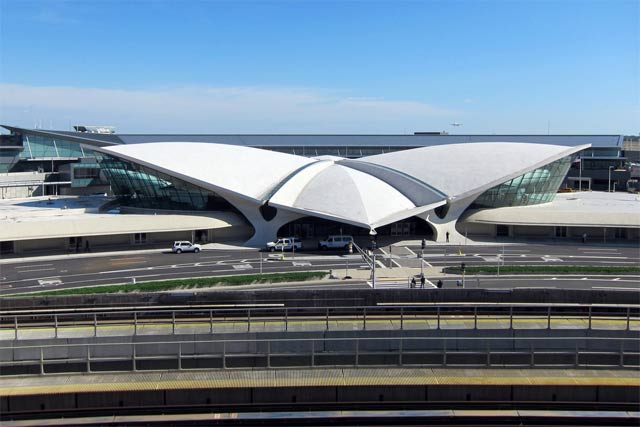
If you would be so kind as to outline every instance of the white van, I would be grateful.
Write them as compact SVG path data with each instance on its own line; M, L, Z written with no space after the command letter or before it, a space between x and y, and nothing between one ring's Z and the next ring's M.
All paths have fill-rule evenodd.
M284 251L295 250L299 250L303 248L302 242L298 238L292 237L287 237L285 238L280 238L275 242L269 242L266 244L267 250L272 252L286 250Z
M331 235L318 242L318 248L325 250L329 249L348 248L349 243L353 242L353 237L349 235Z

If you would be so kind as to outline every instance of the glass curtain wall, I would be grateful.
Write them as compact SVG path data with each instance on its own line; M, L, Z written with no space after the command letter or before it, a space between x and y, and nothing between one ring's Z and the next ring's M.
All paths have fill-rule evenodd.
M60 139L56 139L33 135L23 135L23 150L20 154L20 158L25 159L50 158L54 158L58 157L67 158L94 157L94 153L88 150L81 148L79 143Z
M526 173L486 191L475 200L469 209L490 208L516 206L532 205L550 202L552 201L567 173L572 161L575 156L568 156Z
M232 211L239 213L231 204L215 193L150 168L105 155L99 154L98 161L102 170L107 176L114 194L119 198L122 205L150 209L212 211Z

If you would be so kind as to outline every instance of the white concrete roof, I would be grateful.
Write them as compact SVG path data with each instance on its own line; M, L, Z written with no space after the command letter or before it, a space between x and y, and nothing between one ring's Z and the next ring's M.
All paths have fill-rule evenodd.
M588 147L584 146L570 147L555 145L521 143L488 142L484 143L441 145L394 152L361 158L353 161L371 163L388 167L412 176L420 180L451 197L462 197L470 193L482 191L504 182L525 172Z
M303 166L314 162L313 159L271 151L245 147L220 144L205 144L189 142L172 142L170 143L150 143L103 147L95 150L115 155L183 179L190 182L197 182L201 185L218 190L229 191L245 197L261 200L271 189L293 172Z
M322 168L309 168L298 175L306 175L305 172L316 172L311 176L295 177L303 179L292 179L279 190L270 200L270 204L274 206L287 207L302 211L311 212L331 217L366 227L371 225L375 227L383 219L398 212L407 211L416 207L412 202L392 186L377 178L357 170L335 164L331 162L323 162Z
M218 144L205 144L178 142L164 142L102 147L97 150L155 169L219 193L223 196L232 194L260 203L268 201L271 206L373 228L417 214L445 203L448 197L462 197L474 192L478 193L530 170L585 148L537 144L493 142L426 147L351 160L327 156L317 159L247 147Z
M549 203L538 205L484 209L470 213L463 221L473 223L502 224L523 225L537 225L618 227L623 228L640 227L640 199L637 195L620 192L616 193L598 192L582 192L580 193L565 193L557 194L555 200Z

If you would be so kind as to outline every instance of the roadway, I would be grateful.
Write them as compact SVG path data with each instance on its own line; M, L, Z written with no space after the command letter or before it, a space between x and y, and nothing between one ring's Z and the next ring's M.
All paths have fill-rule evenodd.
M144 281L228 275L320 270L356 269L366 266L359 255L347 255L342 251L301 251L291 254L270 253L248 250L208 250L197 253L173 254L169 251L152 250L121 253L77 254L32 258L6 259L0 263L0 295L98 285ZM606 245L562 245L540 244L493 246L445 246L429 244L424 251L424 267L437 267L456 266L463 262L467 265L569 265L640 266L640 251L638 247ZM606 289L640 289L638 276L603 276L591 275L569 276L494 276L466 277L466 287L492 288L535 287ZM420 246L383 247L377 251L378 265L405 266L419 266ZM338 287L361 288L370 286L362 281L335 281L330 283L251 285L252 289L278 286L292 289ZM444 287L456 287L456 277L444 278ZM430 273L429 280L436 281L441 276Z

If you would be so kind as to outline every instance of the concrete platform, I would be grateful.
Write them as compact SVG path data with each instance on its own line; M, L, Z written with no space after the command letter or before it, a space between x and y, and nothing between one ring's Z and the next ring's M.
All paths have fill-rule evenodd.
M640 387L640 372L635 370L509 369L453 369L431 368L387 368L287 369L216 370L182 372L178 371L114 373L71 375L56 375L4 378L0 378L0 396L22 396L38 394L57 394L82 392L163 390L267 387L364 386L410 386L457 385L480 386L503 385L542 386L615 386Z
M252 333L285 331L292 332L338 331L351 331L364 330L365 326L362 319L340 319L330 318L327 323L324 318L290 319L286 323L281 319L252 319L249 328L246 321L235 319L216 319L212 323L207 319L178 322L175 326L170 320L156 320L151 323L140 322L136 327L132 321L123 321L118 325L108 324L98 325L95 329L93 325L59 326L57 331L51 327L25 327L18 330L18 340L32 340L56 338L65 339L100 337L172 335L244 333L249 329ZM514 330L547 330L547 316L514 317L512 325L508 316L479 316L476 326L473 316L460 316L450 317L442 316L439 323L434 316L417 316L405 315L401 323L400 318L388 319L377 319L373 316L365 322L367 331L419 330L474 330L507 330L512 326ZM572 330L581 331L589 329L588 318L564 317L553 316L550 325L552 330ZM627 327L626 319L608 319L592 318L591 330L616 331L624 331ZM16 336L14 328L1 328L0 333L0 344L14 340ZM640 319L630 319L629 326L630 331L640 331Z

